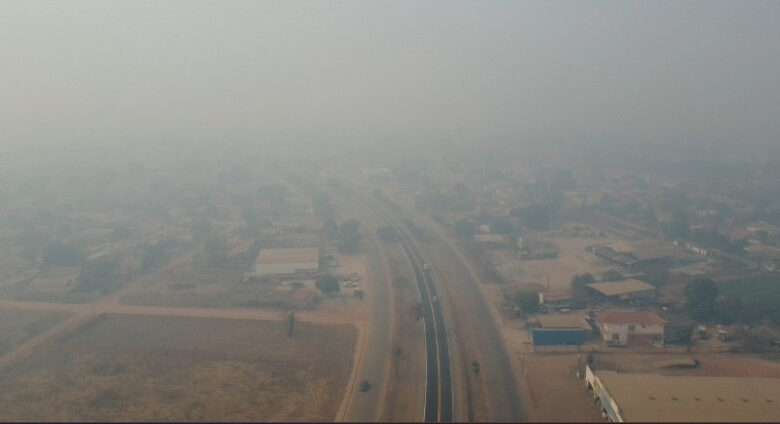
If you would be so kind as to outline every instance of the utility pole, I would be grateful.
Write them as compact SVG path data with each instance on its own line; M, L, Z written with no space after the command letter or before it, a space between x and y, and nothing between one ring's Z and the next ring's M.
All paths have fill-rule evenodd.
M295 321L295 312L291 310L288 314L288 337L290 338L292 337L294 333Z

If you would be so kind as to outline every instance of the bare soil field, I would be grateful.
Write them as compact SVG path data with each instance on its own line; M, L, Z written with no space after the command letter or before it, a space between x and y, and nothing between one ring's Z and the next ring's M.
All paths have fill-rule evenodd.
M339 406L352 366L356 329L348 325L320 326L298 322L293 338L288 338L286 322L146 317L111 315L97 320L48 349L42 350L12 369L6 370L0 379L0 420L117 421L121 420L236 421L325 421L333 419Z
M728 354L724 353L718 354L697 353L685 354L651 354L629 353L602 353L595 356L595 366L616 370L622 372L641 372L658 373L668 375L713 376L736 377L761 377L780 378L780 363L760 358L756 355L742 354ZM664 369L659 366L666 361L684 358L696 358L700 363L699 367L692 369Z
M589 273L596 275L610 268L604 264L597 258L585 251L586 247L596 243L596 240L590 239L555 237L546 240L557 246L560 251L558 258L546 260L530 260L524 262L525 273L520 281L525 284L534 283L546 286L549 284L549 290L556 291L569 291L570 283L574 275L578 274Z
M394 348L385 414L380 418L385 421L398 422L420 421L423 417L422 412L424 408L426 364L425 351L425 331L421 319L418 319L417 306L420 300L413 271L399 244L386 249L396 301L395 303L396 325L394 329L396 344Z
M174 273L164 272L133 282L133 287L128 289L121 297L120 302L129 305L154 306L229 308L242 307L266 307L288 309L293 306L289 293L278 290L278 285L252 281L243 282L243 271L235 269L213 270L198 270L184 269Z
M527 406L528 418L530 422L601 422L600 413L593 404L592 397L586 389L583 380L577 378L576 373L578 361L578 354L526 354L524 358L523 368L526 374L526 383L524 387L529 402Z
M101 294L94 292L76 292L74 281L78 279L80 268L76 267L55 267L46 271L38 273L28 278L19 280L11 284L6 284L0 288L0 297L11 300L22 301L64 303L86 303L96 300Z
M45 331L66 318L70 314L63 312L51 312L25 311L7 308L4 308L0 310L0 356L7 354L26 341Z

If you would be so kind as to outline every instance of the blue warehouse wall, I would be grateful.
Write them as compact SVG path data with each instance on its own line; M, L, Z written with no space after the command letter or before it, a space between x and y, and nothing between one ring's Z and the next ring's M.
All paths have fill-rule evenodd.
M532 338L534 345L539 346L572 345L581 345L585 342L587 335L585 330L579 330L575 329L569 330L553 330L538 328L534 328L532 331Z

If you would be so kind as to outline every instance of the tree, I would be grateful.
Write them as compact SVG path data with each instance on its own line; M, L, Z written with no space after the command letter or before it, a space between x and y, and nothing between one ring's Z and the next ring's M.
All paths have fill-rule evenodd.
M399 241L400 237L397 230L391 226L383 226L377 230L377 234L380 239L386 242L390 243Z
M202 266L209 268L217 268L222 267L227 263L228 251L227 243L224 238L218 235L212 234L205 241L201 250L201 254L198 258Z
M585 274L580 274L576 275L572 278L571 285L571 289L573 294L575 298L579 299L583 299L589 297L589 290L588 285L597 282L591 273L587 273Z
M610 269L604 273L602 277L602 281L609 282L621 281L625 279L624 275L620 272L614 269Z
M323 228L327 237L331 240L337 240L339 237L339 227L335 220L331 218L325 220L323 224Z
M525 314L529 314L537 312L539 309L539 296L537 292L531 291L518 291L514 297L514 304Z
M512 223L509 219L502 217L497 217L492 220L490 224L491 230L495 233L503 235L509 235L513 233L514 227Z
M657 288L661 287L668 283L671 277L671 273L666 269L656 269L648 271L644 275L643 280L651 284Z
M175 242L168 240L164 240L153 244L146 245L141 248L141 271L146 272L160 268L165 265L172 255L172 251L175 246Z
M684 210L679 209L675 209L672 215L671 221L666 225L664 229L668 236L677 239L686 239L690 234L690 227L688 217Z
M686 288L686 292L687 300L686 304L689 313L692 318L701 321L708 321L716 318L717 308L716 301L718 297L718 289L716 284L711 279L703 278L699 278L689 283Z
M247 229L247 233L252 236L257 236L259 233L259 214L256 208L252 205L248 205L242 208L242 215Z
M462 238L468 240L472 239L476 231L476 227L474 223L469 220L465 219L461 219L455 223L455 232Z
M331 275L323 275L318 278L316 284L317 288L322 292L327 294L336 293L340 291L340 286L339 282L337 278Z
M118 287L121 283L119 270L119 259L114 256L105 256L87 261L82 265L78 280L78 291L87 292L96 291L102 293L109 293Z
M732 324L743 320L744 312L744 306L741 298L732 296L718 298L717 305L717 313L720 321L725 324Z
M67 245L59 241L52 241L44 248L43 259L45 264L56 266L77 266L81 264L84 256L80 249L70 245Z
M290 311L288 314L288 337L292 337L294 333L295 324L296 320L294 311Z
M354 219L350 219L341 224L339 228L339 233L340 243L339 247L342 252L347 253L357 253L361 239L360 228L360 222Z
M552 217L557 211L556 205L551 203L549 204L538 203L525 208L517 208L512 210L511 214L518 217L522 225L537 230L548 230L552 223Z

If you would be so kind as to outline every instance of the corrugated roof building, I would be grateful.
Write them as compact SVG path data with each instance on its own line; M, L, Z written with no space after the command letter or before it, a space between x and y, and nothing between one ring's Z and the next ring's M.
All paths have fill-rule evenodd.
M573 314L558 314L540 315L535 318L536 324L531 330L531 335L534 346L575 346L582 345L587 339L591 329L583 314L575 313Z
M612 422L774 422L780 419L780 379L768 378L681 376L666 376L651 374L620 373L613 371L595 371L586 367L586 382L603 413Z
M653 285L634 279L628 279L623 281L611 282L602 282L589 284L588 287L600 295L611 299L628 300L639 298L651 298L655 296L656 289Z
M319 267L319 249L315 248L275 248L271 249L261 249L256 260L254 276L259 277L269 276L288 275L303 273L313 273L318 271Z

